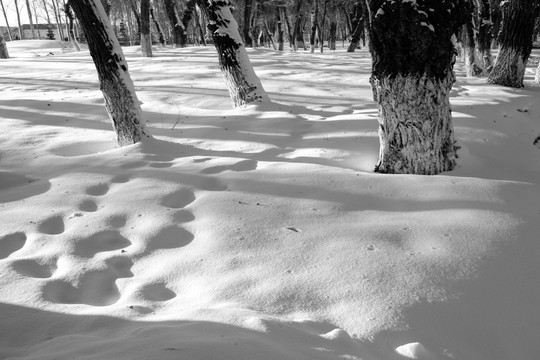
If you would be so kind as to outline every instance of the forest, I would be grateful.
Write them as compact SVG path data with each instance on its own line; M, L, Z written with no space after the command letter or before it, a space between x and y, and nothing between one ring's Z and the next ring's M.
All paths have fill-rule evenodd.
M0 135L0 359L16 360L254 359L259 360L535 360L539 358L540 248L540 0L0 0L0 120L4 128Z

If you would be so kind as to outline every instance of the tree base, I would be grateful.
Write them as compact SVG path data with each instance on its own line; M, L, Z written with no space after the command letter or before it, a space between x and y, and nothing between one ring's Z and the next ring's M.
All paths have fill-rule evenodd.
M449 96L454 80L454 76L451 71L447 77L439 79L425 75L401 75L380 77L376 80L372 79L376 99L379 104L379 126L380 148L379 160L375 172L384 173L432 175L445 171L449 171L455 168L458 148L454 137Z

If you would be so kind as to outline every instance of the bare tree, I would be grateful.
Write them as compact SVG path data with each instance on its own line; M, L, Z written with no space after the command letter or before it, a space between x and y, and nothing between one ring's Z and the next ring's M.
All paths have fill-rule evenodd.
M22 27L20 16L20 13L21 9L20 9L18 4L18 0L14 0L14 2L17 18L18 27L19 39L23 39L24 37L24 33Z
M106 108L117 136L117 142L121 146L137 143L149 136L146 132L142 116L142 111L128 70L128 66L120 45L100 0L69 0L70 5L83 28L91 55L97 70L101 90L104 96Z
M11 29L9 23L7 15L3 2L3 0L0 0L0 4L5 20L8 32L8 36L10 41L12 41Z

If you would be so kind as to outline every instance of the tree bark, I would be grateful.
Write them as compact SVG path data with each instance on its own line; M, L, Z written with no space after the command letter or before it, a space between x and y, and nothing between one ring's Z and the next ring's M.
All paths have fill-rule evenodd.
M145 137L149 137L146 133L139 101L136 95L132 81L128 71L128 66L119 43L116 37L100 0L68 0L83 28L91 55L97 70L101 90L104 96L106 108L116 133L119 146L129 145L139 142Z
M2 9L2 10L5 20L8 31L8 36L10 41L14 40L12 38L11 29L9 25L7 14L2 0L0 0L0 5Z
M234 107L242 107L254 102L259 102L268 101L269 99L252 67L244 45L238 30L238 25L232 14L231 9L232 5L230 0L208 0L203 2L204 8L207 13L207 17L209 21L208 28L211 32L218 55L220 67L225 79Z
M0 59L8 59L9 57L8 49L7 48L6 43L2 34L0 32Z
M472 16L470 16L470 19L463 25L462 30L463 43L465 56L465 72L467 77L471 77L478 76L483 74L483 69L480 65L476 55L476 46L474 37L474 33L472 21Z
M415 174L432 175L455 168L458 148L454 135L449 97L450 91L455 80L453 65L455 60L454 49L451 39L454 32L465 22L470 11L470 2L466 0L441 1L437 0L421 0L414 2L403 0L388 2L371 9L375 11L372 21L373 66L371 80L375 98L379 106L379 128L380 148L379 161L374 171L382 173Z
M141 47L142 55L146 57L152 57L152 39L150 29L150 0L141 0L140 9L140 25Z
M189 24L191 21L193 17L193 13L195 12L196 1L194 0L188 0L186 4L182 15L181 24L182 29L181 36L180 41L181 39L181 46L185 48L188 44L188 34L187 32Z
M499 53L497 57L495 65L488 79L489 83L511 87L520 88L524 86L523 81L526 67L532 48L532 37L534 30L535 22L535 18L538 13L539 5L539 0L509 0L501 3L502 20L501 25L501 30L499 36Z
M299 47L304 48L303 33L302 28L301 30L302 18L301 9L303 4L303 0L297 0L295 15L295 19L292 37L293 43L293 48L295 52Z

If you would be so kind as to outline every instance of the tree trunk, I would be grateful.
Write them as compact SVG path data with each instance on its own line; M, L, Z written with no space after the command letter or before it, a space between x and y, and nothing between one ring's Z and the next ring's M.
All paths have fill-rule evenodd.
M188 34L187 32L189 24L191 21L193 17L193 13L195 12L196 1L194 0L188 0L185 6L182 17L181 22L182 31L181 36L181 46L185 48L188 44Z
M324 3L322 18L318 28L319 36L318 35L319 40L320 52L323 53L324 47L324 40L326 16L327 10L328 0L326 0Z
M290 19L286 7L283 7L279 10L281 10L281 16L284 22L288 40L289 42L289 48L293 47L294 40L293 36L293 32L291 26Z
M31 31L32 35L32 39L35 39L36 37L33 21L30 4L29 0L26 0L26 4L30 26Z
M312 15L311 16L311 23L310 44L310 52L314 54L316 39L316 34L318 23L317 24L318 18L318 14L319 8L318 10L319 0L314 0L314 11Z
M108 112L117 136L117 143L121 146L137 143L146 137L150 137L146 134L139 101L136 95L133 84L128 71L128 66L119 43L116 37L100 0L68 0L84 30L91 56L96 67L101 88L105 101L105 106Z
M280 8L276 6L276 18L277 36L278 50L283 52L284 48L284 35L282 22Z
M301 10L303 4L303 0L297 0L297 4L295 14L295 19L292 37L293 43L293 48L295 52L299 47L304 47L303 38L303 33L301 30L302 17ZM301 33L301 36L298 35ZM301 42L300 40L299 38L301 38Z
M57 22L58 33L61 41L63 41L64 37L63 28L62 30L60 15L56 5L56 2L53 0L52 2L53 8L53 12L55 16L56 24Z
M7 48L6 43L2 34L0 32L0 59L8 59L9 57L8 49Z
M252 5L254 0L245 0L244 8L243 27L243 36L246 47L253 47L253 44L252 39L250 35L250 30L252 14Z
M150 16L156 28L156 30L159 35L159 41L162 46L166 45L165 44L165 40L163 32L161 27L159 24L159 23L154 15L154 11L152 6L149 11L150 11Z
M540 61L536 70L535 79L536 84L537 83L540 83Z
M152 41L150 29L150 0L141 0L140 11L140 25L141 47L142 55L146 57L152 57Z
M352 16L351 17L351 24L352 32L349 46L346 52L354 52L357 47L364 28L362 8L360 2L365 0L360 0L355 3Z
M196 29L199 33L200 41L203 46L204 46L208 45L206 44L205 33L201 24L201 12L199 6L195 6L195 19Z
M176 12L174 0L164 0L165 10L171 26L173 30L173 40L175 47L182 47L182 34L183 30L181 26Z
M472 77L481 75L483 73L483 69L481 68L476 55L476 46L474 38L474 33L472 21L472 15L469 20L462 28L463 44L464 47L465 71L467 77Z
M451 39L453 33L465 22L470 11L470 2L466 0L441 1L437 0L412 1L398 1L386 2L374 10L374 16L372 21L373 67L371 79L375 98L379 105L379 126L380 148L379 161L374 171L382 173L419 174L430 175L455 168L458 147L454 135L449 97L450 91L455 80L453 65L455 58L453 45Z
M492 36L493 23L491 17L491 8L489 0L477 0L478 6L478 15L480 23L478 33L478 49L482 59L483 66L486 72L489 73L491 72L493 65L493 58L491 50Z
M526 67L532 48L532 36L534 31L535 17L538 12L539 5L537 0L509 0L501 3L502 18L501 29L499 36L499 53L497 57L495 65L488 79L489 83L511 87L520 88L524 86L523 81Z
M74 30L74 19L73 15L71 11L70 3L66 3L64 9L64 10L69 22L69 29L68 27L70 41L77 52L81 50L80 46L77 41Z
M239 32L237 23L232 14L231 9L232 5L230 0L209 0L203 2L207 15L209 21L208 28L212 34L213 39L218 55L220 67L225 79L234 107L242 107L254 102L269 101L268 97L262 86L259 79L255 73L251 64Z
M330 17L329 38L329 50L336 50L337 26L337 8L336 10L333 6L331 9Z
M0 5L2 9L2 10L5 20L8 32L8 36L10 41L14 40L12 38L11 29L9 25L7 14L2 0L0 0Z
M24 39L24 35L20 18L20 10L18 6L18 0L14 0L15 7L17 19L18 27L19 39Z

